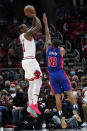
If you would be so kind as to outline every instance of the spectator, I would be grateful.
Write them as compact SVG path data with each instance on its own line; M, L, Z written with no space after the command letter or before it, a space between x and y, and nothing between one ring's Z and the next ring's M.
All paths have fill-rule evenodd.
M82 108L83 110L83 123L84 124L80 125L84 127L87 126L87 91L85 91L84 95Z
M9 90L9 98L13 98L12 99L16 96L16 88L15 88L11 86Z
M0 107L0 126L2 124L3 120L3 115L6 114L6 113L8 109L8 92L6 90L2 90L1 94Z
M72 81L71 85L72 83L72 92L76 102L77 102L77 83L74 81Z
M7 80L5 82L5 88L8 92L10 88L10 82L11 81Z
M84 57L87 63L87 35L86 33L84 37L81 41L82 50L83 54L83 59Z
M80 116L83 122L83 109L82 111L83 98L82 88L83 87L79 86L77 88L77 100L78 108L80 115Z
M23 116L21 111L22 111L26 102L25 101L23 93L24 93L22 89L18 89L20 90L17 90L16 95L13 100L13 106L12 113L13 121L15 124L20 121L21 121Z
M77 75L73 75L75 76L72 76L72 80L78 82L79 80Z
M4 79L2 75L0 75L0 90L4 89Z
M10 67L11 68L16 67L15 64L15 54L14 49L10 48L8 51L8 69Z

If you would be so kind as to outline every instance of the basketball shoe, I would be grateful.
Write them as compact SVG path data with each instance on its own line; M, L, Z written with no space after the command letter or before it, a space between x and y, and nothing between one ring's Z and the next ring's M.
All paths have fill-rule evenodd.
M32 108L32 107L33 106L29 105L28 104L27 111L31 116L35 118L38 117L38 116Z
M59 116L61 120L61 126L62 128L66 128L67 126L66 120L65 117L63 117L62 113L61 116Z
M41 113L38 108L38 104L33 104L33 102L30 106L33 111L37 114L41 115Z
M81 122L82 121L79 115L78 109L76 107L73 111L73 113L75 116L77 121Z

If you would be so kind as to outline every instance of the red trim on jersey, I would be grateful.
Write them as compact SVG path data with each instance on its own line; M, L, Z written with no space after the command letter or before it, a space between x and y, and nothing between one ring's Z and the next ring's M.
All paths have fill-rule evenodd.
M22 45L23 48L23 52L26 52L24 45L24 41Z
M53 87L52 88L51 81L50 81L50 75L49 76L50 87L52 92L54 96L55 93L54 93L54 90ZM50 74L50 73L49 73Z
M63 56L61 56L60 64L60 68L64 69L63 68L64 64Z
M23 60L30 59L35 59L35 57L31 56L26 56L28 57L24 57Z
M30 79L26 78L24 79L30 81L31 81L41 78L42 79L44 77L40 76L39 78L34 77Z
M21 44L20 35L18 38L18 44L20 45Z
M64 70L64 74L69 83L71 90L72 88L72 87L69 79L66 73L65 72Z

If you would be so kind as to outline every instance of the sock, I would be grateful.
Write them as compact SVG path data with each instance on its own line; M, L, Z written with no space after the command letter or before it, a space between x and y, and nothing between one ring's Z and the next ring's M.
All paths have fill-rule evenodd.
M57 112L59 113L59 116L63 115L62 114L62 110Z
M74 104L73 107L74 109L78 109L78 108L77 104Z

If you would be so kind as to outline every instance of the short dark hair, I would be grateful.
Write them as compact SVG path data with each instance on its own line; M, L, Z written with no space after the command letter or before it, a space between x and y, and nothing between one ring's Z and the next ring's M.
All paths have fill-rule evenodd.
M54 39L56 38L52 39L52 46L56 47L57 49L60 44L60 40L58 39Z
M20 35L22 33L21 30L24 26L24 24L22 24L18 26L17 30Z

